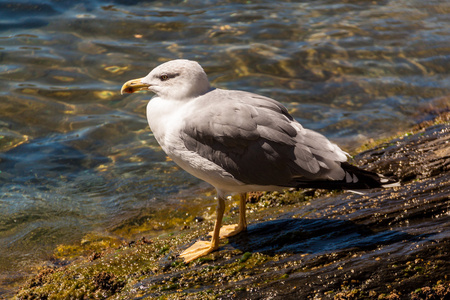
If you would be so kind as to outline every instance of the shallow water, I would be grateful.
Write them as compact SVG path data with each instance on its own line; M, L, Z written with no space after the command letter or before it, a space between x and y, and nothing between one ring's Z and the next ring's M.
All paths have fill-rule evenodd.
M369 139L396 133L427 117L430 111L448 104L450 57L450 5L444 1L306 1L300 2L228 1L218 7L213 1L66 1L0 0L0 289L27 274L44 258L49 258L56 244L77 242L88 232L109 230L131 218L143 215L157 216L162 209L180 208L181 199L203 199L204 203L213 204L204 194L207 186L174 166L160 149L152 136L145 119L145 106L150 95L141 93L121 97L119 90L124 81L143 76L158 64L169 59L184 58L200 61L215 87L247 90L275 98L287 106L295 118L305 126L320 131L349 151Z

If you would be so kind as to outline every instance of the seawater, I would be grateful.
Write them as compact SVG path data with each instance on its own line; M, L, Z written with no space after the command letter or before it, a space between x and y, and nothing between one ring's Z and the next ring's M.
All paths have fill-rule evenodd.
M92 232L110 232L125 223L159 221L147 234L159 234L165 219L185 217L190 214L189 200L201 207L214 205L211 188L177 168L160 149L148 128L145 117L145 106L151 95L141 93L121 97L119 89L126 80L144 76L155 66L170 59L183 58L197 60L205 69L213 85L220 88L246 90L277 99L286 105L294 117L306 127L319 131L350 151L366 141L404 131L449 103L450 37L450 4L445 1L261 1L196 1L73 1L1 0L0 5L0 295L8 295L14 286L50 258L58 245L76 243Z

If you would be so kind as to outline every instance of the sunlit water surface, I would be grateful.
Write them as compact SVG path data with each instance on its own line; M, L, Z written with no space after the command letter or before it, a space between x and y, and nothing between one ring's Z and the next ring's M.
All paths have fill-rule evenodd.
M446 1L350 1L323 0L294 2L276 1L226 1L218 5L213 1L74 1L2 0L0 8L0 297L9 286L49 258L58 244L79 242L88 232L106 232L128 220L142 216L158 216L158 212L177 211L185 200L203 199L210 206L215 202L204 194L211 189L195 178L176 168L160 149L148 128L145 117L145 106L151 95L140 93L121 97L119 90L124 81L146 75L156 65L169 59L182 58L197 60L203 65L214 86L229 89L242 89L272 97L284 103L296 119L305 126L320 131L349 151L369 139L387 136L405 130L430 115L432 111L448 104L450 59L450 4Z

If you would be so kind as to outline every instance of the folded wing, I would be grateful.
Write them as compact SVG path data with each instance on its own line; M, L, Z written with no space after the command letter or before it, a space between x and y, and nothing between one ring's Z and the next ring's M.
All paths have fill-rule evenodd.
M269 98L250 93L239 91L228 91L216 89L197 99L196 107L202 107L186 116L183 126L184 130L181 135L187 149L194 152L220 166L240 181L247 184L260 185L297 186L301 183L306 186L308 182L319 181L355 181L352 176L346 178L346 171L340 166L347 158L345 153L321 134L304 128L290 116L286 108L276 101Z

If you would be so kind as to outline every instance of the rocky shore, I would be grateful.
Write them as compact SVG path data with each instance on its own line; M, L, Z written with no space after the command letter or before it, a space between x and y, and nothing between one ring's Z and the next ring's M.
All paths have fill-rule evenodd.
M247 232L223 241L219 250L189 264L183 263L176 255L199 238L205 238L213 220L197 219L181 230L152 239L143 237L125 243L116 238L104 237L82 255L62 258L57 255L19 290L14 299L298 299L450 299L450 113L446 110L435 120L424 123L411 132L374 146L369 147L354 157L354 164L388 176L396 176L402 183L401 187L373 190L362 195L349 192L331 192L308 190L253 194L248 209L250 225ZM230 215L237 215L232 209Z

